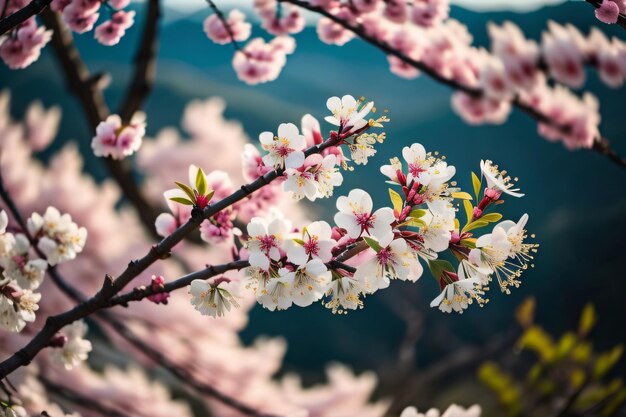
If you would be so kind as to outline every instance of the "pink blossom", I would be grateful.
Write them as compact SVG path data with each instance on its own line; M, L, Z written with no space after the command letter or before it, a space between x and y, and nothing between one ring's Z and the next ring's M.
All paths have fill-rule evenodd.
M35 151L40 151L46 148L55 137L57 133L61 115L61 111L59 107L53 105L49 110L45 110L40 102L36 101L27 109L24 122L26 127L26 134L30 147Z
M244 178L248 181L252 181L272 170L272 168L265 165L261 155L257 148L251 144L246 144L241 155L242 159L243 172Z
M276 36L299 33L305 28L305 21L300 11L295 7L286 4L282 6L282 11L280 15L273 13L265 15L262 22L262 27L268 32Z
M147 299L156 304L161 304L168 305L168 299L171 295L167 292L159 292L159 293L148 295ZM154 291L162 291L164 287L165 281L162 276L157 276L153 275L151 279L151 289Z
M375 11L379 4L380 4L380 0L353 0L351 4L352 4L355 9L360 13L369 13Z
M511 106L508 101L499 101L484 97L474 97L460 91L454 93L452 97L452 107L462 118L466 122L473 125L485 123L496 124L501 124L505 122L510 112Z
M97 27L95 31L95 37L101 44L109 46L116 45L124 35L127 29L133 25L135 13L134 11L126 12L121 10L116 12L112 15L110 20L104 22Z
M609 24L615 24L619 18L620 10L618 4L611 0L603 0L599 8L595 9L595 15L597 19L604 23Z
M508 80L514 87L524 89L529 89L533 87L538 80L539 72L537 68L537 63L539 56L539 48L535 42L526 39L520 29L514 24L510 22L504 22L501 27L491 23L487 26L491 40L491 48L494 55L501 59L505 69Z
M317 28L317 32L318 36L322 42L339 46L342 46L354 38L354 33L346 29L342 26L328 18L322 18L318 21ZM354 22L354 16L348 8L344 7L340 7L330 11L338 17L349 22Z
M130 4L130 0L108 0L108 4L112 7L119 10L125 8Z
M52 10L57 12L61 12L64 10L66 6L70 4L72 0L52 0L50 6Z
M237 74L239 79L249 84L256 84L263 83L275 80L278 76L286 63L286 55L292 53L294 44L293 40L288 37L278 37L268 43L259 37L252 40L246 45L242 51L237 51L233 58L233 66Z
M407 21L408 17L408 6L404 0L389 0L385 2L384 17L391 21L395 23L401 24Z
M570 25L562 26L554 22L548 22L549 31L543 33L543 54L551 75L556 80L572 87L578 87L582 86L585 80L584 62L585 40L577 29Z
M251 31L251 24L245 21L246 15L237 9L234 9L229 12L228 18L226 20L229 28L235 41L241 42L246 40L249 38ZM205 34L214 42L220 44L226 44L232 41L229 33L224 24L215 13L206 18L203 25Z
M79 0L70 2L63 10L62 17L70 29L77 33L84 33L91 30L97 21L99 17L98 11L101 3L99 1L87 0Z
M52 35L52 31L46 30L45 27L38 27L35 22L34 18L29 19L20 26L14 36L0 38L0 57L10 69L22 69L28 66L38 59L41 53L41 49L50 41Z
M448 17L449 9L449 4L447 0L418 0L412 5L411 12L411 19L416 25L424 27L433 27L443 20Z
M140 148L145 131L145 116L138 112L133 118L129 124L123 124L119 115L111 115L104 121L100 122L96 129L96 135L93 139L91 145L95 155L102 157L111 157L114 159L121 159L132 154Z

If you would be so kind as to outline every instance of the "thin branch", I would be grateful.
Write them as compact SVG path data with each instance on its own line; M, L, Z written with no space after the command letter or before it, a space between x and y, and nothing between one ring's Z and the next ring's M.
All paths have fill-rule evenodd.
M56 383L41 374L38 379L43 384L45 388L66 400L73 403L79 407L83 407L91 411L94 411L104 417L132 417L132 415L124 413L116 408L111 407L98 402L95 398L90 398L67 387Z
M160 5L160 0L149 0L145 20L143 33L138 50L135 56L135 68L132 80L126 92L126 95L122 103L118 112L122 120L126 123L130 121L134 113L140 109L144 101L151 91L156 77L156 57L159 47L158 25L161 14Z
M236 51L240 51L245 53L236 40L233 32L226 18L223 13L219 8L214 2L213 0L206 0L209 6L221 22L229 37L233 46Z
M425 73L438 82L455 90L461 91L475 97L479 97L483 95L483 90L467 86L456 81L442 76L422 62L414 59L393 48L388 44L367 33L361 25L356 26L320 7L311 4L305 0L277 0L280 2L288 3L321 15L329 19L343 27L343 28L352 32L363 40L387 54L395 57L407 64ZM619 156L611 147L607 138L600 136L595 138L593 146L590 149L606 157L611 161L623 168L626 168L626 159ZM548 124L564 133L568 132L568 127L558 124L554 121L527 104L523 103L519 98L515 98L511 103L528 115L543 123Z
M50 10L45 10L40 16L47 27L53 30L52 45L59 64L63 70L70 90L77 97L86 116L91 130L95 131L97 125L107 117L110 113L101 90L98 84L98 77L92 77L88 69L82 60L76 47L71 33L65 26L58 15ZM128 201L134 206L143 224L153 237L158 237L154 228L154 222L159 212L150 206L134 178L131 163L127 160L119 161L103 157L103 161L112 177L117 182Z
M6 33L32 17L40 13L50 4L52 0L33 0L21 9L10 15L1 19L0 20L0 37ZM11 0L5 0L5 5Z
M168 236L152 247L148 253L140 259L131 261L126 269L115 279L107 275L101 288L93 297L65 312L57 315L48 317L43 328L35 335L27 345L5 360L0 365L0 380L18 368L27 365L40 351L46 347L57 332L66 325L107 307L111 299L116 295L130 282L154 263L169 256L171 249L191 233L196 230L203 221L224 209L242 200L282 175L284 170L280 169L267 173L251 183L244 185L229 196L209 206L202 210L194 209L189 220ZM308 148L305 152L305 156L321 152L328 147L337 145L338 139L325 141L321 144Z
M618 16L618 19L616 23L623 28L626 29L626 16L620 13ZM588 3L594 6L596 9L601 7L602 1L600 0L584 0Z

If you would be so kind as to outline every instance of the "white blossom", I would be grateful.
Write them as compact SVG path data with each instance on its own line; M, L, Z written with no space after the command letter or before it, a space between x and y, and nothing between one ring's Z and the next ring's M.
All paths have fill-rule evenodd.
M337 225L345 229L350 237L355 239L364 234L379 239L381 239L392 232L391 224L395 219L392 209L386 207L379 209L372 213L373 203L369 194L363 190L359 189L353 189L347 196L342 196L337 199L336 205L339 212L335 214L334 219Z
M481 160L480 166L482 174L487 181L488 188L494 189L494 190L508 194L514 197L522 197L525 195L519 192L519 188L512 188L516 185L512 181L511 177L507 175L507 172L499 170L498 166L494 165L491 160Z
M74 368L87 359L89 353L92 349L92 343L84 338L88 330L87 325L81 320L64 327L61 332L67 338L62 347L53 349L52 354L52 359L63 366L67 370Z
M262 132L259 137L262 147L269 153L262 158L265 165L276 168L299 168L304 162L305 157L303 150L305 146L305 139L299 132L297 126L291 123L284 123L279 125L276 137L272 132Z
M290 295L293 303L301 307L305 307L322 298L331 280L331 273L322 260L316 258L302 265L295 271L278 271L284 278L290 290Z
M237 290L237 284L233 281L228 282L225 280L221 281L216 284L212 284L204 280L197 279L192 281L189 287L189 292L192 296L191 302L195 309L203 315L211 316L216 318L224 316L232 307L239 308L236 298Z
M341 133L352 133L366 126L368 122L365 118L370 112L374 106L373 102L363 103L361 100L357 101L351 95L346 95L341 98L337 97L332 97L327 100L327 108L331 111L332 115L324 118L327 122L340 127Z
M301 238L302 244L290 240L286 251L288 260L297 265L303 265L310 259L319 259L323 262L329 262L332 257L332 250L337 242L331 238L332 230L329 224L323 221L316 221L303 229Z

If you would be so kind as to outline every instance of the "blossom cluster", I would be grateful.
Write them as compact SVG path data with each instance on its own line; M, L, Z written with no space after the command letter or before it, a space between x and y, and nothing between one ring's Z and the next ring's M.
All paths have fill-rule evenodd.
M129 123L124 123L118 115L109 115L106 120L100 122L96 128L96 133L91 142L91 146L95 155L101 157L110 157L114 159L122 159L133 154L140 148L145 132L146 125L145 120L145 115L139 112L134 115Z
M86 229L77 227L68 214L61 215L55 207L48 207L43 216L35 212L28 220L27 230L22 233L7 233L8 217L5 211L0 211L0 266L2 273L0 280L0 328L13 332L20 332L28 322L34 322L41 294L35 292L42 284L47 268L75 258L83 249L87 233ZM36 250L31 246L36 242Z
M491 281L495 280L502 292L509 293L511 287L519 286L521 273L529 266L537 245L526 242L526 214L518 222L500 221L503 216L491 209L503 202L501 196L523 197L510 176L490 161L481 161L481 176L486 184L481 191L482 180L472 173L476 206L471 205L472 195L460 190L452 180L457 170L436 153L427 152L421 144L414 144L402 150L403 163L398 157L381 167L381 172L398 191L389 189L391 206L375 209L371 196L365 190L355 189L336 200L335 227L322 220L296 227L277 209L270 210L266 215L253 217L242 230L228 236L236 242L232 248L237 257L248 260L243 282L220 276L209 281L197 280L191 284L192 304L204 315L221 316L237 305L237 300L244 289L252 291L260 304L270 310L283 310L295 305L305 307L319 300L335 313L362 308L364 297L389 286L391 280L416 281L422 276L425 262L442 290L431 304L446 312L462 312L474 301L481 305L488 301L484 296ZM382 127L388 117L368 118L374 103L345 96L329 98L327 105L332 114L325 119L339 128L324 139L317 125L306 115L306 136L293 124L280 124L276 135L266 131L259 136L265 155L255 160L254 172L259 176L275 171L285 190L296 200L329 196L342 179L339 167L348 168L348 160L340 147L346 145L353 161L365 164L374 151L372 144L384 140L384 133L373 133L371 129ZM222 183L209 180L200 169L192 167L195 178L195 189L179 183L179 189L165 193L172 203L200 208L206 207L215 193L205 182L216 186ZM463 202L467 219L463 228L457 216L454 200ZM171 227L156 223L161 232L172 232L177 223L175 216L167 214ZM220 211L208 221L216 230L233 222L220 223ZM476 231L494 223L492 231L477 237ZM236 209L227 212L230 221L237 216ZM458 263L456 268L448 259Z
M94 32L97 41L108 46L117 44L134 22L135 12L122 10L129 5L130 0L53 0L50 5L53 10L60 13L64 23L74 32L81 34L92 30L98 21L101 14L106 14L110 17L98 25ZM52 31L38 25L35 17L31 17L20 24L6 34L0 37L0 58L10 69L22 69L30 65L38 59L42 50L52 37ZM27 6L28 0L6 0L3 10L3 17L10 15Z
M616 38L609 39L597 29L592 29L587 37L572 25L561 25L551 21L539 42L527 38L514 23L489 24L490 50L472 45L472 36L461 22L448 17L449 7L448 0L402 1L363 0L334 2L317 0L308 1L309 5L333 16L320 18L317 23L317 34L322 42L341 46L353 39L359 31L387 49L391 72L403 78L416 78L421 72L406 59L416 62L430 72L457 85L460 89L452 96L452 107L468 124L503 123L509 115L514 100L519 100L519 104L536 110L545 117L539 124L539 133L550 140L561 140L568 149L590 148L598 137L599 111L596 99L588 93L581 99L562 86L550 87L549 78L572 88L580 88L585 80L585 66L595 67L601 80L611 88L621 87L626 77L626 43ZM283 54L276 60L266 46L262 54L256 52L266 43L259 37L235 53L234 66L240 79L250 84L270 81L276 78L284 63ZM301 10L290 4L273 0L254 1L254 11L262 21L261 26L270 34L282 39L301 31L305 25ZM248 38L249 28L241 11L233 10L228 20L233 33L242 34L237 40ZM622 11L623 1L604 0L598 13L607 8ZM222 31L225 27L214 14L206 20ZM219 44L232 40L223 33L219 36L208 35ZM271 78L260 75L271 72ZM552 120L547 127L545 120Z

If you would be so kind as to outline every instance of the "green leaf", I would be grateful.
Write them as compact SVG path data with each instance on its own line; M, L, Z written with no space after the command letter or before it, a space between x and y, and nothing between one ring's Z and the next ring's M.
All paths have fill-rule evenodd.
M455 273L453 265L449 262L445 260L437 259L429 260L428 263L429 268L433 276L438 280L441 276L444 271Z
M409 216L410 217L415 219L423 217L427 212L426 210L422 209L414 209L410 211Z
M423 220L414 218L409 218L408 220L398 225L398 227L406 226L413 227L422 227L426 226L426 224Z
M473 207L471 203L467 200L463 200L463 204L467 219L467 223L469 224L472 220L473 216Z
M302 246L304 246L305 242L301 239L294 238L293 240L292 238L293 241Z
M470 194L466 192L460 191L458 192L454 192L450 195L455 199L468 200L472 200L472 198Z
M462 245L472 249L476 248L476 238L467 238L465 239L461 239L461 243Z
M207 187L206 178L202 168L198 168L198 169L196 177L196 188L199 194L204 195L205 195L207 191Z
M389 195L394 209L398 214L401 213L403 206L403 200L401 196L395 191L391 189L389 189Z
M503 218L502 214L498 213L487 213L489 214L484 214L484 215L480 217L480 220L488 222L493 223L497 222Z
M210 190L206 195L209 202L211 201L215 193L215 191L214 190Z
M481 179L473 172L471 173L472 177L472 182L475 195L477 200L479 199L480 192L481 188Z
M463 228L463 232L467 232L475 229L487 226L489 223L485 221L479 220L474 221L468 224Z
M377 241L371 238L367 237L363 237L364 240L370 247L371 248L378 253L382 248Z
M580 319L579 324L579 335L585 336L591 331L595 324L597 319L595 311L593 304L589 303L584 306Z
M193 202L185 198L181 197L171 197L170 200L181 204L193 206L194 204Z
M184 191L187 196L193 201L195 201L195 195L192 188L185 184L177 181L175 181L175 184Z

